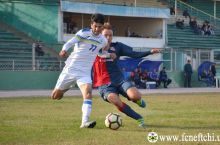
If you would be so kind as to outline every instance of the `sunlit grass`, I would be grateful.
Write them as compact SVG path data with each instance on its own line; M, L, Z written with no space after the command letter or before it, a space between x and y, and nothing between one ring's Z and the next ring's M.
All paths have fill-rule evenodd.
M144 145L149 144L147 137L148 132L153 130L160 135L181 135L184 133L194 135L200 133L214 133L220 136L220 95L216 93L205 93L203 94L188 94L168 95L156 94L142 97L147 101L147 109L140 108L135 104L124 99L122 99L138 112L144 116L148 128L145 130L138 128L136 121L120 113L123 119L123 127L116 131L112 131L104 126L104 120L106 115L110 112L118 112L114 106L105 102L99 97L93 97L93 109L91 119L97 121L97 126L93 129L79 129L81 121L81 111L82 97L66 97L59 101L50 100L49 98L42 97L20 98L0 98L0 144L5 145L35 144L64 145L129 145ZM193 144L205 145L210 144L219 144L220 142L158 142L155 144Z

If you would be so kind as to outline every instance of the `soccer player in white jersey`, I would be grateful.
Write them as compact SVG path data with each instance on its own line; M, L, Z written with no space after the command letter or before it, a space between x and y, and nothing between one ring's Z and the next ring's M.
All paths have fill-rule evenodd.
M103 48L107 45L107 41L105 37L101 33L103 27L104 21L104 16L101 14L93 14L91 18L91 29L85 28L77 32L75 36L64 44L62 49L59 54L63 58L67 57L67 52L70 47L74 45L74 50L65 62L65 66L62 71L58 79L56 86L51 95L51 99L56 99L58 100L62 98L64 94L71 86L75 82L75 80L81 91L84 100L82 106L82 123L80 128L92 128L96 125L96 121L89 121L90 116L92 108L92 89L91 70L95 59L101 48Z

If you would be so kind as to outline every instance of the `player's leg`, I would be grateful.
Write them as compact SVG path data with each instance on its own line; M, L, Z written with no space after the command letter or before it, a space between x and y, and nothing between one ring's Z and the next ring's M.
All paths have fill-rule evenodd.
M111 103L117 107L119 111L123 112L123 113L132 118L136 120L138 120L139 124L140 126L140 124L144 124L144 121L142 116L133 110L130 106L120 100L122 99L119 98L119 94L117 88L113 86L105 85L106 86L99 87L99 91L103 100L107 101L107 102Z
M187 74L184 74L184 87L187 88L188 86L187 87L188 81Z
M143 108L147 107L146 106L146 105L145 101L141 98L141 94L136 87L135 87L129 82L125 82L121 85L120 90L120 92L122 95L135 103L139 106ZM144 122L144 118L142 117L138 119L137 120L140 127L144 128L146 127Z
M118 110L122 112L128 116L136 120L137 120L138 124L140 127L144 127L144 120L142 116L135 111L128 105L126 103L122 102L118 95L119 94L111 93L110 93L107 98L109 102L115 105L118 109Z
M121 94L126 97L130 100L137 104L139 106L143 108L147 107L146 106L146 105L145 101L141 98L141 94L135 86L133 86L133 84L131 82L127 81L125 81L120 87L119 89Z
M96 123L96 121L89 121L90 115L91 115L92 107L92 89L91 80L89 79L83 78L85 79L78 80L77 83L81 91L83 97L82 112L82 122L80 128L91 128L95 127Z
M64 73L62 71L58 79L55 87L51 95L51 98L54 99L60 100L63 96L66 91L69 90L70 86L72 85L75 80L75 77L74 76L67 73Z
M163 80L164 88L167 88L167 80Z
M64 93L69 89L63 90L57 89L55 88L52 93L51 96L52 99L56 99L59 100L63 97Z

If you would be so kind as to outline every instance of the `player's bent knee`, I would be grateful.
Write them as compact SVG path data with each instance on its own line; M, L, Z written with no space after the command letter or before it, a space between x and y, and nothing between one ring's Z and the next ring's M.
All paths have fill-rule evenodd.
M55 100L57 96L56 94L58 93L54 92L56 91L52 92L51 96L52 97L50 98Z
M62 98L63 96L63 92L60 90L55 90L52 92L51 99L55 99L53 100L57 99L58 100Z
M109 97L107 98L109 102L113 104L118 107L121 107L122 106L122 102L117 94L111 93L107 96Z
M127 90L127 95L128 93L129 99L131 99L133 101L141 99L141 93L134 87L131 88Z

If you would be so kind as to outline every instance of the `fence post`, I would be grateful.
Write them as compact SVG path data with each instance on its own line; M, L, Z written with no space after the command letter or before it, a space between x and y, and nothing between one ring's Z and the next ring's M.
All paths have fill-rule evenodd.
M175 19L177 16L177 0L175 0Z
M62 67L62 63L60 59L60 63L59 68L61 72Z
M15 68L15 62L16 61L12 60L12 68L13 72Z
M35 71L36 69L35 55L35 48L36 44L34 43L33 42L32 49L32 70Z

